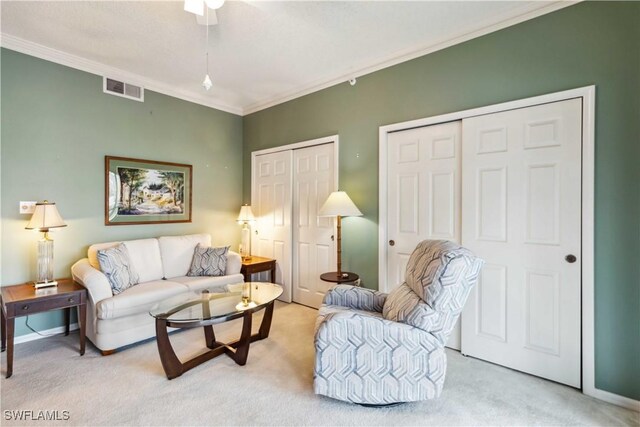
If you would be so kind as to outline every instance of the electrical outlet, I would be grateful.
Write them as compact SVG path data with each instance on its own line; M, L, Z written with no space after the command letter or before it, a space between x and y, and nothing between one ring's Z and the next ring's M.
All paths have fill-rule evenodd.
M35 210L35 207L37 202L35 201L20 201L19 206L19 210L20 214L33 214Z

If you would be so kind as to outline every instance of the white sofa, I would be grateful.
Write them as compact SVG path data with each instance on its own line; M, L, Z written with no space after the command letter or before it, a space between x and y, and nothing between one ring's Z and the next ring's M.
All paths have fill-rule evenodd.
M89 296L87 310L87 337L104 355L112 353L115 349L155 336L155 320L149 313L149 309L158 302L178 294L192 291L199 292L205 289L216 291L228 284L243 282L240 255L230 251L227 258L226 275L215 277L188 277L187 273L190 267L195 247L199 244L211 247L211 236L207 234L196 235L174 236L95 244L88 248L88 257L80 260L72 266L72 275L75 281L87 288ZM123 242L129 254L131 264L139 275L140 283L117 295L113 295L108 279L101 271L97 257L97 251L118 245Z

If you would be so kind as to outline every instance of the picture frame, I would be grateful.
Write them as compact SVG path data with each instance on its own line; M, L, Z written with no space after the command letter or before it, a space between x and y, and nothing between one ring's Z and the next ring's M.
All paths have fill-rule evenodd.
M178 223L192 222L192 165L168 162L111 156L105 156L105 226Z

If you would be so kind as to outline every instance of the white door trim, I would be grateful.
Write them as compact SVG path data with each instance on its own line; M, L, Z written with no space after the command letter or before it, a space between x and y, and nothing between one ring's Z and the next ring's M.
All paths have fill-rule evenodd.
M387 218L387 163L388 133L447 122L486 114L575 98L583 98L582 185L582 301L581 307L582 315L582 389L584 394L621 406L640 411L640 401L635 400L597 389L595 385L594 345L594 203L595 127L595 97L596 87L594 85L472 109L404 122L387 125L379 127L379 250L378 263L380 290L388 293L386 280L387 232L386 228Z
M314 139L270 148L254 151L251 153L252 159L252 166L255 156L273 153L283 151L299 149L308 147L330 143L334 143L334 151L337 159L338 152L339 139L339 135L335 134L337 135L333 135ZM337 167L338 163L336 159L334 162Z

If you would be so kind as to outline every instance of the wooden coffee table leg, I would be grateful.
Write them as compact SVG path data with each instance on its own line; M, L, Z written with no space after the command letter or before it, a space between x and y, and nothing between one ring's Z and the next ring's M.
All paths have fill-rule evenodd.
M246 364L248 356L250 344L252 340L251 338L252 318L252 312L246 310L243 317L243 327L240 339L235 344L234 346L236 349L235 353L227 349L227 353L237 364L242 366Z
M264 315L261 324L258 334L258 339L266 339L269 335L271 325L273 316L274 306L275 302L273 300L265 309Z
M176 355L169 340L167 329L167 324L166 320L156 318L156 335L159 354L163 367L168 379L172 379L180 376L183 372L183 368L182 364Z
M216 340L212 325L203 326L205 338L205 343L208 348L212 349L216 347ZM202 306L203 314L203 318L211 318L210 311L210 307L208 299L203 299ZM202 292L203 296L207 296L209 294L209 290L204 289Z
M217 347L215 334L212 325L203 326L205 338L205 342L208 349L213 349Z
M203 326L209 350L183 363L178 358L170 342L167 329L169 323L166 319L156 318L156 339L161 362L168 379L176 378L185 372L209 360L222 354L226 354L241 366L246 364L251 342L263 339L268 337L272 320L274 308L274 302L270 302L265 308L264 316L258 334L251 335L253 311L248 310L243 313L243 326L240 338L236 341L227 344L216 341L212 325Z

